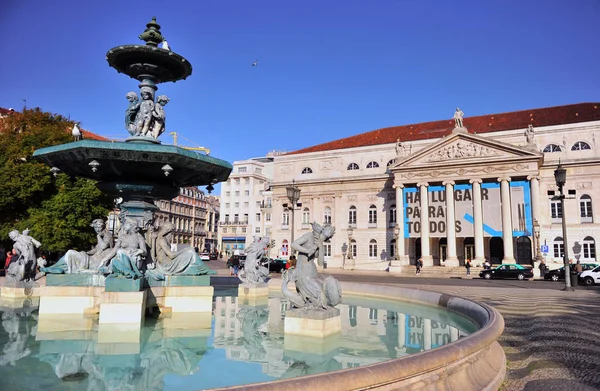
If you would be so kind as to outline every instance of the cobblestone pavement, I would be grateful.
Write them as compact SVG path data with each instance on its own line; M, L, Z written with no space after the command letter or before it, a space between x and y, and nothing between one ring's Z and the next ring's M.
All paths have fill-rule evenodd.
M434 291L455 295L482 302L493 306L503 315L505 322L505 330L499 342L505 350L508 365L506 378L501 390L506 391L595 390L600 389L600 312L598 308L600 290L580 290L573 292L564 292L560 290L488 288L463 286L422 285L419 289Z

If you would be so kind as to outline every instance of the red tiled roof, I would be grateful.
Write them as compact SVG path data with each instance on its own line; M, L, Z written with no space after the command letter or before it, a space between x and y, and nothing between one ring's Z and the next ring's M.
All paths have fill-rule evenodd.
M7 115L13 112L14 112L14 110L8 109L7 109L0 107L0 115L2 116Z
M485 115L473 117L465 117L463 123L470 133L484 133L525 128L530 124L537 127L576 123L600 120L600 103L581 103L570 105L527 110L505 113ZM286 155L326 151L383 144L394 143L399 139L404 142L442 137L451 133L454 127L454 123L452 119L384 128L329 142L291 152Z

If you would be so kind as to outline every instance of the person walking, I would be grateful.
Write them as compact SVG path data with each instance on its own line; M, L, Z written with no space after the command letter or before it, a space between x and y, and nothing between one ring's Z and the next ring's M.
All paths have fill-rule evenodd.
M5 271L9 269L8 268L12 260L12 259L16 254L17 253L15 249L13 248L12 250L7 253L6 258L4 269Z
M423 264L421 259L418 259L416 263L416 275L420 275Z
M583 272L583 268L579 260L577 260L575 267L575 269L574 270L579 274Z
M545 278L544 277L546 273L546 270L547 268L544 260L542 259L539 265L540 275L541 278Z
M233 276L237 277L238 275L239 268L240 262L239 257L238 255L234 255L231 261L231 264L233 268Z
M470 273L471 267L471 260L469 259L468 258L465 264L466 270L466 275L471 275L471 271Z

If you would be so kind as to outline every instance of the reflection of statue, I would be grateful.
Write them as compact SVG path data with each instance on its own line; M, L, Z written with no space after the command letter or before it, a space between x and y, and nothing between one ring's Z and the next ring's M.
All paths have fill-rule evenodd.
M527 129L526 129L524 134L526 139L527 145L529 145L533 144L534 140L534 129L532 125L530 124Z
M34 280L35 276L35 270L37 257L34 250L42 244L30 236L28 235L30 230L25 230L23 234L21 234L16 230L12 230L9 234L10 239L14 241L13 248L17 251L16 260L12 260L6 273L6 278L13 282Z
M145 135L149 131L153 117L152 113L154 109L154 90L149 87L142 87L140 91L141 91L142 102L139 105L139 110L136 115L135 124L135 135Z
M269 237L260 237L253 242L246 250L246 260L244 266L243 277L240 273L239 279L244 283L248 283L254 285L265 283L269 273L268 269L260 265L260 261L264 255L266 250L270 245L270 241Z
M329 225L323 227L313 221L313 232L306 233L292 243L292 248L299 252L297 259L296 268L292 269L284 274L282 286L282 292L285 297L290 300L295 307L302 308L326 308L337 305L341 302L341 288L339 283L335 278L328 276L324 278L318 274L314 261L316 259L319 265L322 266L324 262L324 242L331 238L335 232L335 228ZM289 291L286 284L290 281L294 281L296 285L296 293Z
M460 108L457 108L454 114L453 118L455 122L455 128L463 128L463 119L464 115L463 111L460 110Z
M127 130L132 136L136 134L135 118L140 108L139 100L136 92L130 92L126 94L126 99L130 102L128 107L126 111L125 122L125 126Z
M111 232L106 229L103 219L95 219L91 225L97 233L97 245L88 252L70 250L53 266L39 268L43 272L52 274L89 273L98 273L102 261L112 250L114 242Z
M152 137L156 139L165 131L166 127L166 115L164 110L164 106L169 102L169 98L165 95L161 95L157 97L157 101L153 113L154 122L152 130Z
M262 308L258 307L244 307L236 314L236 318L241 321L241 332L244 345L248 352L250 361L262 360L265 356L266 352L263 342L266 334L259 329L268 319L269 312L267 307Z
M27 343L30 336L36 333L31 327L32 321L28 318L35 308L31 307L27 309L12 309L2 313L1 318L3 327L8 336L8 341L4 344L0 358L0 366L4 366L8 364L15 366L17 361L31 354L31 350L27 347Z
M135 279L143 276L140 267L147 253L145 239L138 231L135 223L128 219L125 219L120 231L119 236L114 248L104 258L101 262L100 271L105 274L113 273L118 276L123 276ZM110 261L110 267L104 266Z
M170 248L170 243L174 226L171 222L167 222L161 226L157 234L156 245L156 258L153 265L149 265L149 269L146 273L146 277L158 280L164 280L166 276L173 275L206 275L215 274L217 273L206 266L191 246L178 252L172 252Z

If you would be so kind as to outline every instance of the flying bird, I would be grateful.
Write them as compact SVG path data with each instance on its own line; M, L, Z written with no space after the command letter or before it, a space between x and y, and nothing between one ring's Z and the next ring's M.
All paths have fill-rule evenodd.
M162 43L162 47L163 49L171 51L171 48L169 46L167 41L165 39Z
M252 63L253 68L254 66L258 66L258 60L254 60L256 61Z
M82 139L82 134L77 124L76 124L73 126L72 133L74 140L74 141L78 141Z

